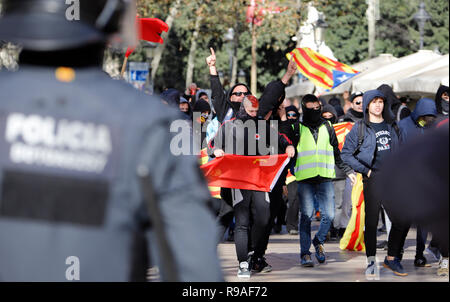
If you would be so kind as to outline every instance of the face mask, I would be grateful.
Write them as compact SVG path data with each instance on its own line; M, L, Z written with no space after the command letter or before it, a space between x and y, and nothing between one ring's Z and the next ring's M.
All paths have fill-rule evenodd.
M323 118L328 121L332 124L336 123L335 122L335 118L333 117L331 118Z
M441 104L443 112L448 113L449 111L449 102L444 100L443 98L441 101Z
M303 122L308 125L317 125L321 120L321 109L313 110L315 109L309 109L305 107L303 107Z
M231 105L235 113L237 113L239 110L241 106L241 103L239 102L231 102Z

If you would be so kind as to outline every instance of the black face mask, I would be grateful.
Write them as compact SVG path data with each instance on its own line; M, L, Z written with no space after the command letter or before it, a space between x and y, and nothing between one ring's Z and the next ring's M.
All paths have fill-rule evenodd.
M328 121L332 124L335 124L336 123L336 119L334 116L331 118L326 119L328 118L323 118Z
M241 102L231 102L231 107L232 105L233 110L235 113L239 112L239 110L241 106Z
M321 112L322 114L321 109L313 110L315 109L309 109L304 106L302 106L303 114L303 122L305 125L312 126L317 126L321 124L322 121Z

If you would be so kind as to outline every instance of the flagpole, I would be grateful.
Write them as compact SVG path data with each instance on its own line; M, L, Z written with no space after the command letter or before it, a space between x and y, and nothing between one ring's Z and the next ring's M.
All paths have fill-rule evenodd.
M120 75L121 77L122 79L125 72L127 64L128 59L127 55L124 59Z

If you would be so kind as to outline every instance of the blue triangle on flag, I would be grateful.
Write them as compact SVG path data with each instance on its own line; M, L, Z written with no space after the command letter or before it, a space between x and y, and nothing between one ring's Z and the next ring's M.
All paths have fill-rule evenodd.
M333 78L333 85L332 89L334 88L358 74L359 73L348 73L341 71L337 70L333 70L332 72Z

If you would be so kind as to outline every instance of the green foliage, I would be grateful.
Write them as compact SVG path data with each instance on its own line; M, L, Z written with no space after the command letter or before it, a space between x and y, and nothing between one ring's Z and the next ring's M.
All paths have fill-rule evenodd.
M246 75L246 82L250 83L251 49L251 29L245 19L248 1L240 0L183 0L168 38L168 43L160 64L155 81L155 91L160 91L165 87L174 87L184 92L188 58L196 17L201 14L201 24L198 39L198 47L195 56L194 80L200 88L209 88L209 70L204 60L210 54L209 47L214 47L217 58L217 69L229 78L230 70L230 43L224 38L229 27L235 30L235 42L237 46L238 70L242 69ZM323 12L329 26L325 32L325 41L339 61L349 64L357 63L368 58L368 33L366 13L367 5L365 0L321 0L301 1L302 9L297 10L297 0L265 0L266 4L273 2L284 9L281 13L266 15L262 25L257 28L258 41L257 45L258 81L258 93L262 90L267 83L282 76L288 63L285 54L296 46L291 39L306 16L306 4L312 1L319 11ZM418 27L412 16L418 11L420 0L380 0L380 19L376 24L376 53L390 53L398 57L410 54L419 49L419 36ZM438 46L440 53L448 53L449 43L449 0L425 0L426 9L433 19L425 24L424 49L434 49ZM155 17L165 20L174 0L138 0L138 11L141 17ZM129 60L145 61L145 50L138 47Z

